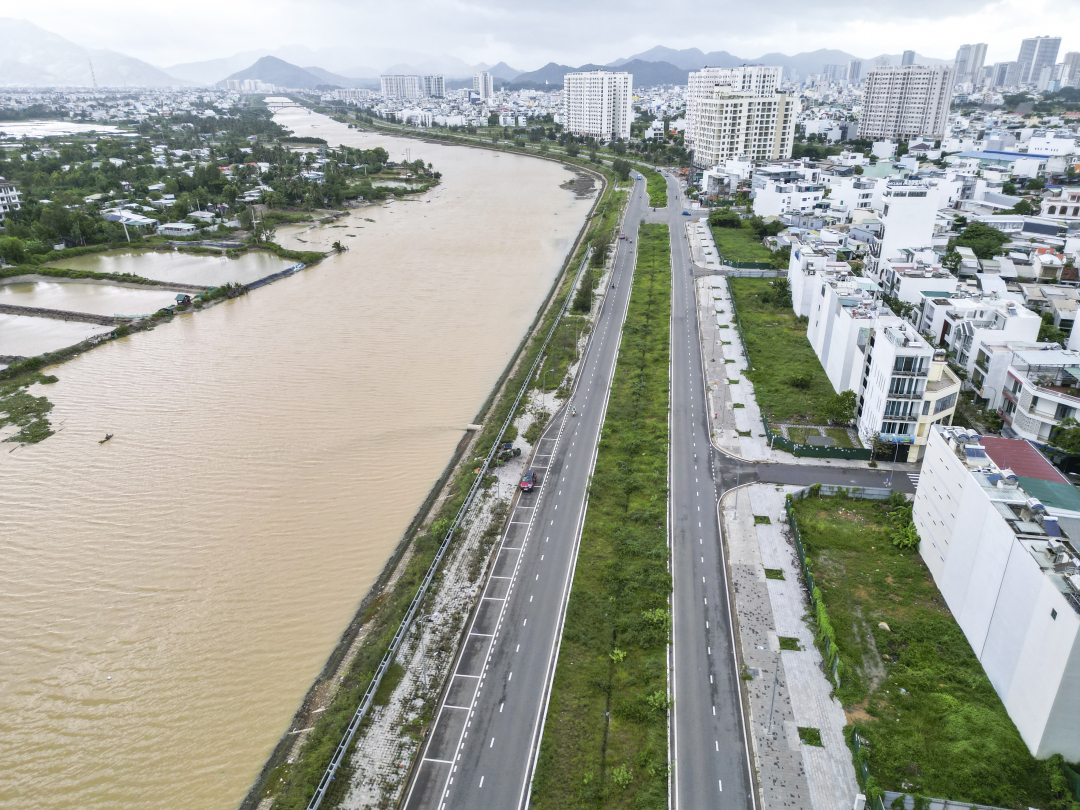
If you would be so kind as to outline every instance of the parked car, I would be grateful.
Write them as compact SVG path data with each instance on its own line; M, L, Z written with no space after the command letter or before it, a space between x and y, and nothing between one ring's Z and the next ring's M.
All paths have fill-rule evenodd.
M681 213L685 216L691 216L690 212L685 210Z
M521 491L530 491L534 488L536 481L536 473L532 470L527 470L522 479L520 485Z

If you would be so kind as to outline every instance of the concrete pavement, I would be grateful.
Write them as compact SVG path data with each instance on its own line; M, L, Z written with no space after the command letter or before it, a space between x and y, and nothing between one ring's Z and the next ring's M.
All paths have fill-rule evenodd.
M535 491L521 494L514 505L490 574L468 628L403 805L411 810L462 810L481 807L522 808L527 800L555 664L583 519L588 480L592 472L629 298L636 255L637 225L645 209L645 182L637 180L630 198L623 229L631 239L620 244L611 277L615 287L608 288L581 365L572 398L541 437L530 467L539 473ZM569 416L568 408L576 406L578 417Z

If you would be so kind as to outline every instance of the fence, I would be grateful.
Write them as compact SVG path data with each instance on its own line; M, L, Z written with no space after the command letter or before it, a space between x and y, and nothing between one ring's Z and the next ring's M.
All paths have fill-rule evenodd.
M771 447L778 447L798 457L809 457L834 458L852 460L872 460L874 451L859 448L824 447L796 443L771 429L766 411L762 411L762 420L765 431L766 437ZM748 368L753 367L737 308L734 295L730 294L730 301L737 331L741 341Z
M936 798L925 798L923 806L930 810L1006 810L1003 808ZM891 808L895 806L905 808L905 810L913 810L916 806L916 798L912 795L885 790L884 797L885 806ZM897 800L901 801L897 804Z
M852 732L852 745L854 752L853 760L855 765L859 784L865 788L867 780L870 776L868 762L870 751L855 727ZM886 810L883 798L879 797L875 800L869 800L868 807L872 810Z
M721 263L726 267L731 267L738 268L725 273L730 277L769 278L786 277L788 271L771 269L742 269L745 268L754 268L758 263L748 263L734 264L725 261Z

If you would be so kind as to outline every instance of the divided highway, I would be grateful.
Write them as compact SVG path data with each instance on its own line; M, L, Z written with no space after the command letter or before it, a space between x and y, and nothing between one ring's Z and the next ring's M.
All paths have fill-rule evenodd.
M562 629L584 515L587 486L593 468L630 295L636 258L637 226L647 208L644 180L635 180L623 227L631 241L620 243L612 279L586 350L573 397L540 439L531 465L539 477L535 490L518 495L478 607L470 623L405 800L407 810L472 810L476 808L522 808L526 806ZM567 413L571 405L578 410L575 418Z

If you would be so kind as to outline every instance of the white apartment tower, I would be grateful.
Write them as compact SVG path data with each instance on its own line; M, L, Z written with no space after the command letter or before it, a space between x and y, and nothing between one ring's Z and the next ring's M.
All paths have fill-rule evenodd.
M420 76L412 75L380 75L381 94L386 98L408 99L421 98L424 94Z
M778 91L782 72L780 67L745 66L734 68L706 68L689 74L688 84L685 144L693 153L694 165L710 167L738 157L746 157L755 160L787 159L791 156L797 107L795 98Z
M847 69L847 78L849 82L854 85L859 83L863 77L863 61L859 59L854 59L849 61Z
M632 74L623 72L596 71L565 74L564 79L563 108L564 126L571 134L589 136L604 140L629 139L631 122L633 117L632 100Z
M912 66L875 68L867 77L858 132L858 138L881 139L908 139L919 136L941 138L946 130L954 80L954 70L950 67Z
M1042 68L1055 63L1061 42L1061 37L1041 36L1022 40L1021 48L1018 57L1019 70L1018 83L1023 84L1032 84L1038 81Z
M443 76L439 75L430 75L421 77L422 90L425 97L445 97L445 81Z
M963 83L968 82L976 85L981 83L981 74L985 61L987 46L984 42L974 44L964 44L958 49L954 64L955 78L954 83Z
M478 92L481 100L491 99L494 95L493 76L489 73L484 71L473 75L473 89Z

